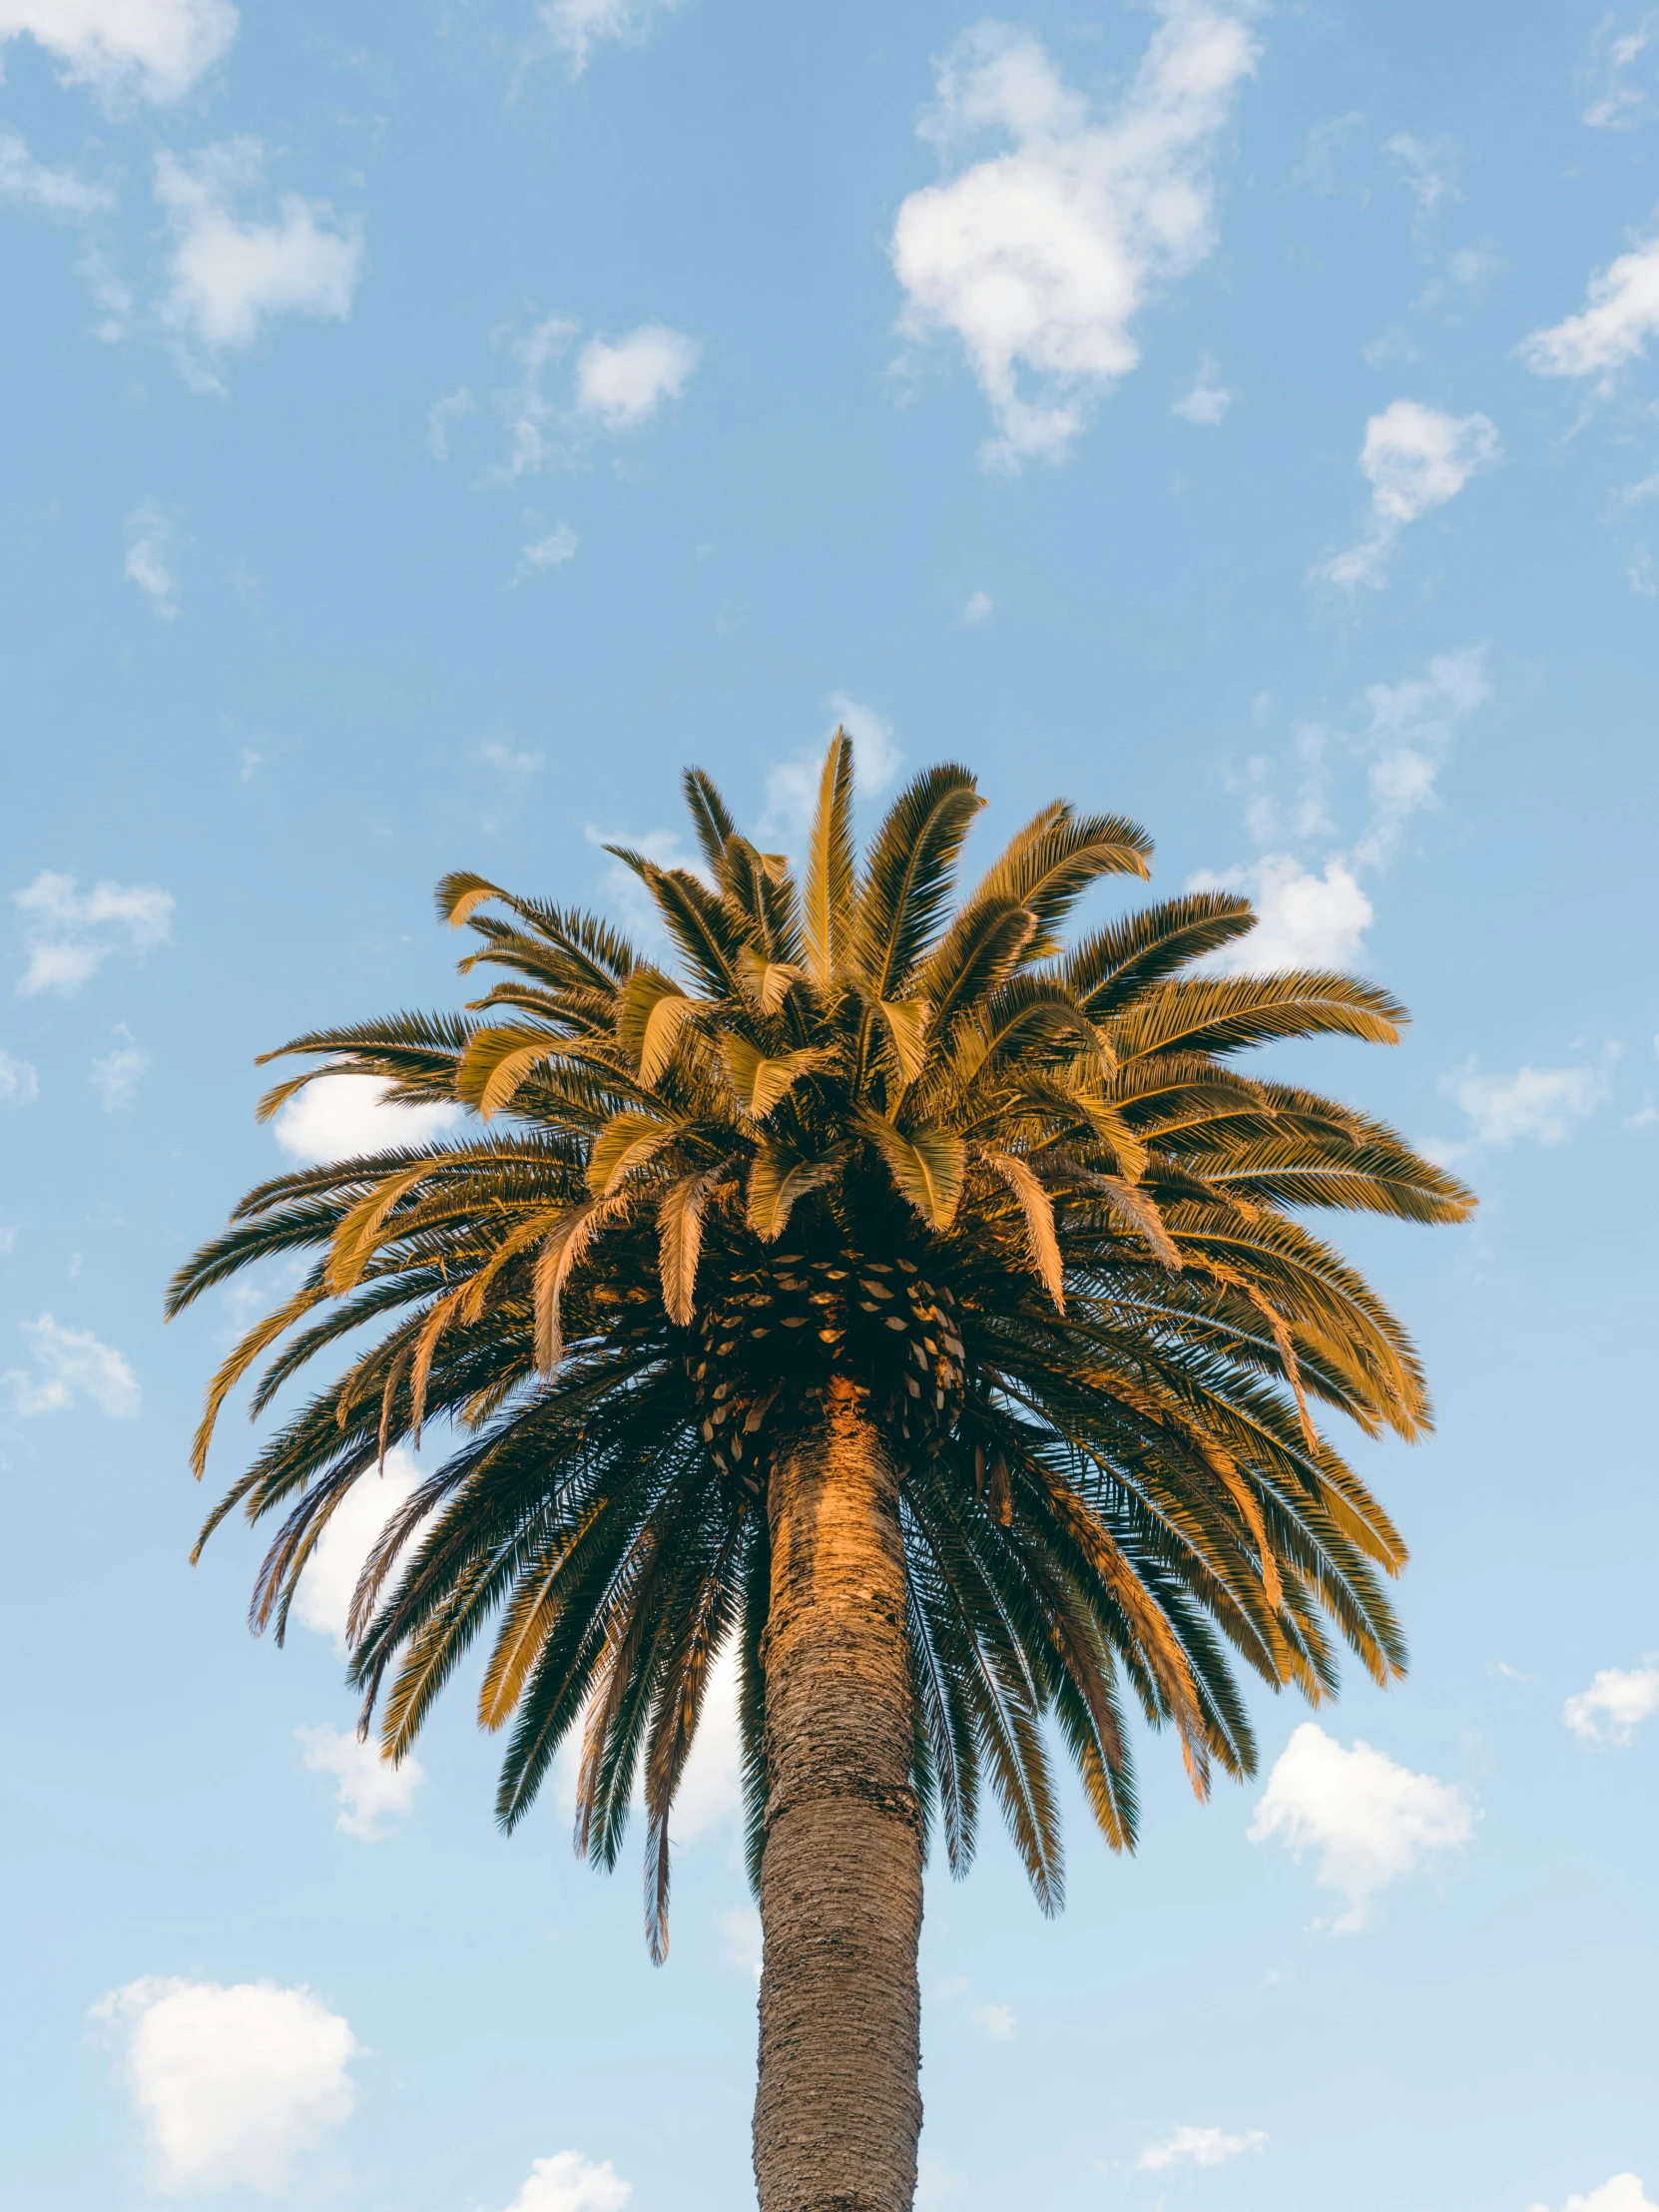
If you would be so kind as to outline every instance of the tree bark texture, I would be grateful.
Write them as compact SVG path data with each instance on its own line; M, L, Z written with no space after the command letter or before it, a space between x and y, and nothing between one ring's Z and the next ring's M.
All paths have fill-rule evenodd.
M761 2212L907 2212L913 2201L920 2122L917 1954L923 1893L919 1811L910 1780L914 1725L895 1468L851 1385L833 1382L820 1423L803 1430L775 1459L769 1485L772 1552L770 1614L763 1647L768 1795L761 1896L764 1947L754 2157Z

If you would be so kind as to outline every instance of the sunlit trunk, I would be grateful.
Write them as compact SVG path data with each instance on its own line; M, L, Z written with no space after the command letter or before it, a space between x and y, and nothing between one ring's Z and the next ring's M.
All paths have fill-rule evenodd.
M754 2156L762 2212L907 2212L913 2200L920 2121L917 1959L922 1884L919 1815L910 1780L913 1731L896 1471L849 1385L834 1384L820 1423L780 1454L771 1475L772 1583L765 1647L768 1832L761 1885L764 1954Z

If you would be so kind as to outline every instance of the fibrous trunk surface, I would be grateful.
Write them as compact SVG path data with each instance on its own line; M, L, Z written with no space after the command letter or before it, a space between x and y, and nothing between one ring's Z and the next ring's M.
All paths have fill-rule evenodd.
M769 1823L760 1890L765 1944L754 2160L762 2212L907 2212L913 2200L920 2121L917 1956L922 1885L919 1813L910 1778L914 1732L895 1468L852 1385L836 1380L826 1392L823 1415L778 1452L769 1483L772 1554L771 1605L764 1644Z

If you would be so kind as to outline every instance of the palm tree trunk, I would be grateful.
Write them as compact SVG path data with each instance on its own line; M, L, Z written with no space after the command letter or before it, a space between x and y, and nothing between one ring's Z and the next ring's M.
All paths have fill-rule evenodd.
M823 1420L777 1456L768 1488L772 1539L771 1600L764 1647L768 1778L767 1840L760 1881L764 1951L754 2157L761 2212L907 2212L913 2201L920 2122L917 1958L922 1883L919 1812L911 1782L913 1718L895 1468L851 1385L831 1383Z

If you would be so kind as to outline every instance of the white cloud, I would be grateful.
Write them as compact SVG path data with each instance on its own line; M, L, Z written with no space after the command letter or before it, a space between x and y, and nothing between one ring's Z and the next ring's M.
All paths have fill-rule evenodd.
M571 560L578 550L579 541L575 529L561 522L549 533L523 547L519 568L513 579L515 584L534 574L544 573Z
M680 0L543 0L541 19L555 47L564 55L568 73L573 80L583 73L596 46L607 42L631 47L642 43L651 35L659 16L672 10Z
M241 218L238 206L264 191L268 155L259 138L242 137L209 148L188 163L163 149L156 157L155 190L174 234L164 317L177 332L216 353L252 345L272 317L287 313L344 320L366 264L359 225L351 218L336 223L330 204L287 192L278 196L275 223ZM186 361L196 381L214 385L212 372Z
M1647 1666L1634 1670L1606 1669L1597 1672L1589 1689L1568 1699L1563 1708L1563 1721L1583 1743L1604 1746L1628 1746L1641 1722L1659 1711L1659 1667Z
M1648 105L1649 90L1646 84L1634 82L1628 73L1645 52L1649 52L1655 44L1656 18L1651 13L1626 30L1612 14L1604 17L1593 35L1590 53L1579 76L1594 89L1581 118L1591 128L1628 128Z
M1424 675L1392 686L1377 684L1367 688L1368 725L1359 745L1369 761L1368 780L1372 819L1355 848L1355 858L1364 865L1381 866L1388 859L1409 816L1433 803L1437 771L1458 725L1492 697L1481 647L1433 656Z
M79 1332L59 1326L50 1313L42 1313L36 1321L20 1323L38 1374L13 1369L0 1376L0 1384L8 1388L15 1411L25 1417L70 1410L81 1396L89 1398L108 1419L136 1419L142 1406L138 1380L123 1355L104 1345L90 1332Z
M974 2007L969 2012L968 2017L986 2036L993 2040L1008 2041L1014 2038L1016 2026L1015 2016L1010 2007L1004 2003L988 2002Z
M141 1078L150 1065L149 1055L133 1041L124 1025L119 1025L117 1034L128 1040L105 1056L92 1062L89 1080L99 1092L105 1111L123 1110L134 1102Z
M85 894L77 893L75 877L45 869L28 886L12 895L21 915L31 958L18 988L26 996L48 989L66 996L79 989L110 954L124 948L140 954L168 940L175 900L157 886L123 886L106 879Z
M581 326L570 316L555 312L538 320L528 330L515 334L505 327L494 332L495 344L505 347L521 372L517 386L499 397L498 404L507 424L511 447L509 460L492 474L508 482L539 472L560 450L554 436L560 412L544 390L548 371L566 352Z
M506 325L494 332L494 341L518 364L518 383L497 396L497 406L507 426L510 451L506 462L489 473L493 481L512 483L557 462L574 462L596 431L619 434L644 426L668 399L679 396L702 351L696 339L660 323L643 324L616 341L593 336L580 352L568 398L557 398L547 389L551 370L564 359L582 325L568 314L552 313L517 331ZM446 423L458 409L441 400L449 414L429 423L429 447L435 432L447 454Z
M650 419L665 401L680 396L700 357L701 347L697 340L664 324L644 324L613 343L597 336L589 341L577 360L577 405L613 433L636 428Z
M1269 2137L1260 2129L1250 2129L1237 2134L1228 2134L1216 2127L1179 2126L1159 2142L1144 2149L1136 2160L1137 2169L1145 2171L1162 2171L1183 2160L1189 2160L1198 2166L1214 2167L1248 2151L1258 2151L1266 2145Z
M452 392L439 397L428 410L426 441L427 449L435 460L446 463L450 457L449 430L451 424L475 412L477 403L468 387L462 385Z
M1348 967L1360 962L1376 908L1362 877L1385 870L1412 816L1435 805L1438 772L1461 723L1491 698L1483 648L1435 655L1423 673L1394 685L1373 684L1361 695L1358 727L1334 732L1318 724L1303 725L1295 734L1296 785L1287 799L1273 796L1266 758L1252 764L1253 793L1246 815L1251 831L1268 849L1256 861L1222 872L1197 874L1190 887L1242 888L1252 897L1262 918L1258 928L1221 958L1220 966L1256 970L1308 965ZM1334 769L1365 768L1365 821L1350 845L1315 861L1287 848L1329 836L1335 828L1330 787Z
M294 1599L293 1616L305 1629L330 1637L342 1654L346 1647L346 1627L352 1599L361 1569L391 1514L405 1504L420 1482L419 1471L406 1451L394 1445L387 1453L383 1471L366 1471L355 1480L331 1515L305 1565Z
M990 594L981 589L973 593L965 603L957 620L961 626L975 626L987 621L994 611L995 602Z
M1475 473L1496 464L1502 452L1495 425L1482 412L1456 417L1402 398L1369 419L1359 464L1373 488L1371 521L1357 545L1316 565L1313 576L1346 588L1382 585L1393 547L1404 527L1455 497Z
M346 2022L303 1986L283 1987L269 1981L231 1985L150 1976L110 1993L93 2008L94 2016L125 2032L127 2074L134 2101L148 2127L164 2190L245 2186L266 2195L284 2189L293 2157L349 2116L355 2099L348 2067L359 2048Z
M19 1107L34 1101L38 1095L38 1076L33 1064L0 1050L0 1106Z
M893 783L904 758L894 745L891 727L876 711L838 690L826 700L832 722L818 746L768 770L765 810L760 828L762 837L781 839L792 851L805 845L817 802L826 749L835 727L843 728L853 743L856 786L861 798L877 797Z
M946 159L992 134L1009 148L907 198L899 210L890 247L893 270L908 298L900 328L916 340L941 330L958 335L996 420L997 435L981 452L987 465L1010 468L1029 458L1058 459L1089 422L1096 402L1140 357L1129 328L1156 287L1195 269L1215 245L1212 169L1236 90L1256 67L1260 47L1240 15L1199 0L1160 0L1162 20L1122 101L1109 120L1093 121L1084 97L1067 88L1040 42L1003 24L983 22L965 33L937 69L937 103L919 128Z
M1299 1861L1306 1850L1318 1853L1316 1880L1347 1899L1347 1910L1333 1925L1333 1934L1351 1934L1363 1927L1372 1899L1386 1884L1414 1872L1431 1855L1465 1846L1473 1833L1473 1815L1460 1790L1431 1776L1413 1773L1360 1740L1349 1751L1313 1723L1301 1724L1272 1771L1249 1831L1251 1842L1281 1841Z
M178 100L229 50L238 30L238 12L229 0L0 0L0 50L8 39L28 34L58 61L65 82L86 85L106 96L134 92L156 104Z
M338 1831L367 1844L383 1840L387 1832L381 1823L405 1818L412 1810L415 1793L425 1775L417 1760L408 1755L398 1766L382 1755L376 1742L361 1742L355 1733L318 1726L295 1729L306 1769L334 1777L338 1809L335 1826Z
M1474 1145L1504 1148L1525 1137L1547 1146L1563 1143L1570 1137L1573 1123L1590 1115L1608 1095L1604 1074L1593 1068L1535 1069L1527 1065L1511 1076L1479 1075L1471 1070L1444 1079L1441 1086L1463 1110L1472 1124Z
M1531 334L1517 350L1524 364L1538 376L1600 376L1607 385L1622 365L1645 354L1645 342L1659 327L1659 237L1637 246L1592 277L1587 288L1588 306L1580 313Z
M90 185L70 171L48 167L32 160L25 139L10 129L0 128L0 198L50 214L82 218L114 208L115 196L104 189ZM4 0L0 0L0 23L3 19Z
M437 1102L406 1106L384 1102L390 1083L377 1077L345 1074L318 1077L288 1101L276 1116L274 1132L280 1148L299 1160L320 1164L336 1162L393 1148L426 1144L456 1125L463 1115L459 1105Z
M124 566L125 577L146 595L157 618L171 622L181 613L176 597L176 581L171 566L172 524L158 508L146 504L127 517L129 540Z
M1192 424L1203 426L1219 426L1229 409L1234 395L1219 379L1218 367L1212 357L1206 355L1200 365L1191 387L1173 403L1172 412Z
M1350 969L1362 959L1365 933L1376 916L1372 901L1345 859L1334 855L1320 873L1285 854L1269 854L1259 861L1221 875L1195 876L1194 887L1241 888L1251 897L1260 917L1257 928L1237 946L1230 964L1263 972L1297 969Z
M1624 2173L1613 2177L1586 2196L1573 2196L1567 2200L1562 2212L1659 2212L1659 2208L1649 2202L1641 2179L1633 2173ZM1548 2208L1540 2204L1528 2208L1528 2212L1548 2212Z
M533 2162L530 2174L507 2212L623 2212L631 2193L631 2185L616 2174L610 2162L592 2162L576 2151L568 2150Z

